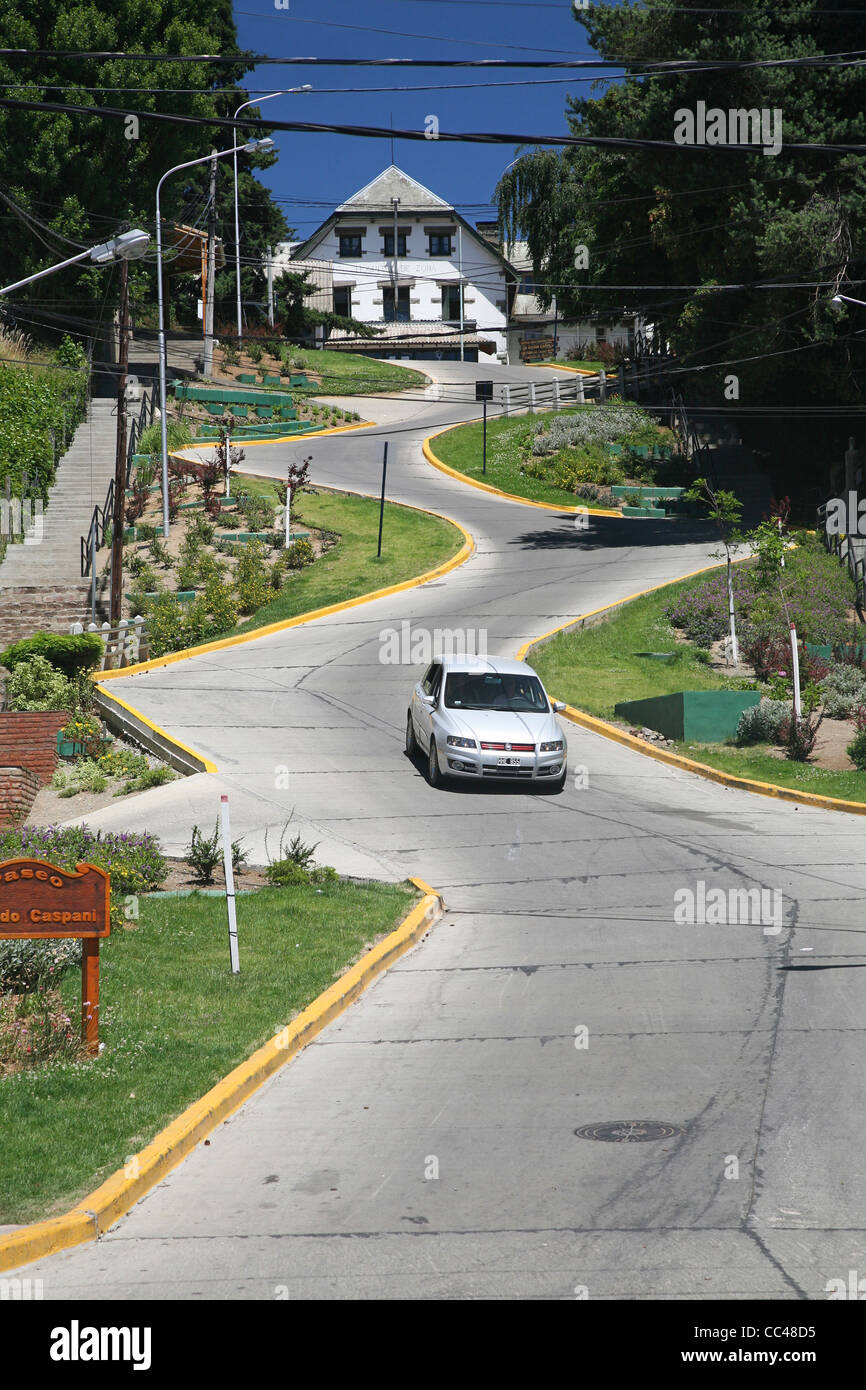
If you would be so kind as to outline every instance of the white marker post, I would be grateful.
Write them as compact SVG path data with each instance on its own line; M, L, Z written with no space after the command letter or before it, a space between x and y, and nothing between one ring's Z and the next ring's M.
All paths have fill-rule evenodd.
M228 795L221 795L221 825L223 848L230 950L231 968L233 974L240 974L236 911L229 815Z
M802 715L800 688L799 659L796 629L792 622L790 627L792 654L793 684L794 690L794 711L797 721L801 721Z
M285 514L285 546L287 550L290 544L291 526L291 517L290 513L291 505L291 484L287 482Z
M226 498L230 498L230 470L231 466L230 459L231 441L230 436L227 432L226 436L225 447L225 494Z

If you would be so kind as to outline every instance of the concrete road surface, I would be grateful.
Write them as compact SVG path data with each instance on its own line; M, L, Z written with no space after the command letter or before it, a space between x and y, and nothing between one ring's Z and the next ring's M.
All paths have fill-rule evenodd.
M726 790L569 727L570 785L559 797L503 788L433 790L403 752L406 704L417 670L380 661L385 628L477 628L500 655L572 616L709 563L712 538L681 525L599 519L581 533L570 518L499 500L442 476L423 460L419 441L440 424L475 415L473 404L446 398L480 373L473 364L437 367L445 400L391 403L386 427L305 443L317 482L376 492L383 439L389 439L389 496L450 514L474 534L477 553L443 580L269 637L113 684L113 691L217 763L220 775L187 779L90 818L93 824L157 830L172 853L183 849L193 820L212 824L221 790L229 789L234 823L259 858L293 806L303 837L322 841L318 857L348 873L397 879L417 873L443 892L449 909L435 930L101 1240L29 1267L51 1298L163 1299L588 1298L595 1299L826 1298L826 1281L866 1267L864 1049L863 821ZM761 889L781 894L781 915L742 925L692 926L675 922L675 893L698 886ZM255 470L282 475L290 446L248 449ZM531 379L542 374L483 365L485 378ZM599 1125L603 1139L576 1132Z

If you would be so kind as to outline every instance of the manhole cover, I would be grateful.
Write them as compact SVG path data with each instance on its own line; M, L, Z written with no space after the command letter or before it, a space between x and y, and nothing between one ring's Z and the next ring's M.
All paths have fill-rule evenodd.
M582 1126L575 1129L575 1136L587 1139L623 1143L643 1142L668 1138L684 1132L683 1126L652 1120L623 1120Z

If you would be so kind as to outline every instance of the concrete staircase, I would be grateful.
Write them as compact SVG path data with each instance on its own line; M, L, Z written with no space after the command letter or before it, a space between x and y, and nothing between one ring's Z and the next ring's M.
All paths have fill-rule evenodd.
M90 616L90 580L82 580L80 572L80 537L88 532L93 506L102 505L115 468L116 424L114 399L93 397L85 420L78 428L69 449L62 459L42 519L42 537L36 544L17 543L8 547L0 568L0 647L40 629L58 632L68 631L70 623Z

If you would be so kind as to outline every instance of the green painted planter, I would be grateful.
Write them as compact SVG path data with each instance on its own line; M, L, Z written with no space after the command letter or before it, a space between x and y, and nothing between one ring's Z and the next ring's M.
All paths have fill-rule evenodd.
M632 724L651 728L676 741L719 742L734 737L742 712L760 702L760 693L756 691L688 691L640 700L622 702L615 704L615 713Z
M610 489L612 496L621 498L631 494L638 493L642 498L657 499L673 499L678 498L683 494L684 488L676 486L669 487L642 485L613 485Z
M666 519L666 512L661 509L646 507L648 508L623 505L621 509L623 516L638 518L645 518Z

